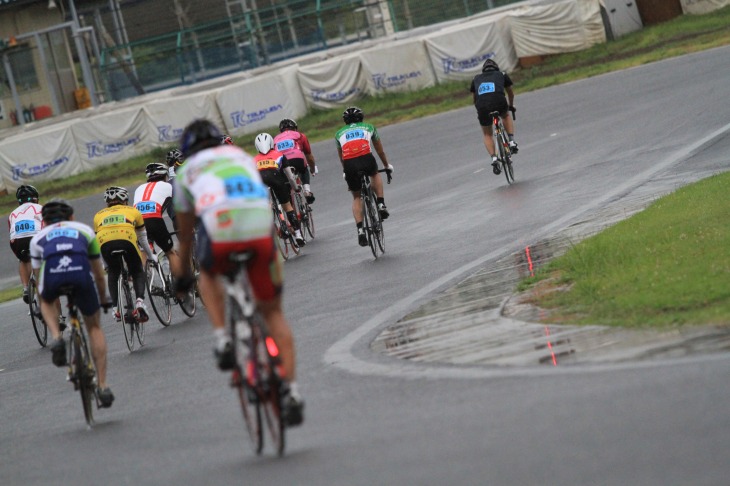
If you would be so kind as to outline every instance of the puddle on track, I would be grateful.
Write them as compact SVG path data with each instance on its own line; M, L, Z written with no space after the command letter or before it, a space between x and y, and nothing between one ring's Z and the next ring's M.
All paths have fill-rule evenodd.
M520 302L520 296L511 292L518 282L547 261L565 252L568 247L643 209L661 196L689 182L718 172L715 168L704 174L663 175L565 229L552 238L537 243L517 253L491 263L384 330L370 343L373 351L416 362L503 366L566 365L584 363L609 363L676 358L701 353L730 352L730 326L688 326L660 331L619 329L602 326L545 325L540 323L540 309Z

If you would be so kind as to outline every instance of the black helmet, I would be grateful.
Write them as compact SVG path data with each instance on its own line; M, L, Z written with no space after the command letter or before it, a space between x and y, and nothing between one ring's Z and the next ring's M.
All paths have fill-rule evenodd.
M189 124L184 130L182 135L180 144L182 155L186 159L198 151L208 148L220 145L220 141L222 135L219 129L212 123L205 119L197 119Z
M282 119L279 125L279 129L281 133L287 130L295 130L299 129L297 124L294 120L290 119Z
M145 172L148 181L153 180L161 180L168 176L169 172L167 167L163 164L159 163L151 163L147 165Z
M166 156L166 161L169 167L182 165L183 158L181 153L179 149L176 148L169 151Z
M35 187L31 185L22 185L16 189L16 198L19 203L29 202L34 200L37 201L39 197L39 193Z
M364 114L362 110L356 106L352 106L345 109L343 113L343 121L347 124L362 122L364 118Z
M489 70L494 70L499 71L499 67L497 63L492 58L488 58L484 63L482 67L482 72L485 72Z
M129 194L126 188L122 187L115 186L111 186L105 190L104 199L107 204L113 203L117 203L126 204L129 199Z
M43 221L47 224L57 223L56 222L69 220L74 211L72 207L68 203L68 202L62 199L53 199L46 203L42 208L42 215Z

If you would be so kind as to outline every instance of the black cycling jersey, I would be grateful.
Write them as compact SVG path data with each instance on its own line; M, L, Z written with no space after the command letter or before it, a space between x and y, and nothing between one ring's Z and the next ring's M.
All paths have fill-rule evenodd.
M476 93L475 105L477 109L492 106L503 99L506 99L505 92L505 88L511 87L514 83L506 73L498 71L488 71L478 74L473 80L470 89L471 93Z

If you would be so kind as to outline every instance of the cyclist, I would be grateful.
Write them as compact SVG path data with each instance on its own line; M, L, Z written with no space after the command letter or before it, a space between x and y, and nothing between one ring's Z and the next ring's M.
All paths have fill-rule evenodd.
M172 268L179 264L177 254L173 248L173 241L163 217L163 213L172 205L172 186L168 181L168 168L162 163L149 163L145 170L148 182L137 187L134 196L134 206L142 215L148 238L151 243L157 244L167 257Z
M83 315L88 332L93 359L96 366L98 383L97 395L102 407L110 407L115 397L106 382L106 367L107 347L104 333L100 325L100 295L106 309L108 300L103 268L99 258L100 252L99 243L92 229L87 225L73 221L73 208L64 200L51 200L42 207L42 216L45 226L31 241L30 248L33 267L39 279L39 290L41 297L41 312L54 340L51 346L53 364L60 367L67 364L66 342L62 339L54 303L59 297L61 287L71 286L74 290L78 307Z
M41 210L42 206L38 204L39 194L36 188L31 185L21 185L16 191L17 208L11 212L8 218L9 238L11 249L19 261L19 266L18 270L23 288L23 299L24 303L29 303L28 286L32 270L30 256L28 251L30 242L33 236L41 230L43 225Z
M514 125L512 119L508 114L508 110L514 111L514 92L512 88L513 83L508 74L500 71L497 63L492 59L488 59L483 63L482 73L476 75L472 81L470 89L477 112L479 122L482 129L484 145L491 157L494 174L498 176L501 172L492 135L492 120L489 114L494 111L498 111L509 137L510 153L518 154L518 147L514 139Z
M316 174L316 166L314 157L311 151L311 147L306 135L298 131L298 125L293 119L282 119L279 125L280 133L274 139L275 148L286 157L283 168L289 167L293 167L300 175L305 196L307 203L311 204L316 200L311 190L310 183L310 175ZM292 180L292 188L295 184Z
M112 252L116 250L125 250L124 258L133 280L136 297L135 309L132 314L140 322L146 322L149 318L144 299L146 277L143 267L139 247L144 250L147 258L155 260L147 239L144 219L138 209L127 205L129 198L128 192L125 188L113 186L106 189L103 197L108 207L96 213L94 217L94 227L101 249L102 256L108 268L108 281L111 295L114 306L114 315L117 320L121 319L119 308L117 281L122 270L117 256L112 256Z
M180 254L181 260L186 261L191 257L193 231L197 228L197 252L200 265L199 288L207 309L217 342L214 352L221 370L231 369L235 363L234 349L225 328L225 286L217 276L232 270L228 255L235 252L252 251L253 255L247 266L248 276L256 303L280 352L284 384L284 405L283 416L289 425L299 425L303 418L303 404L295 379L295 349L293 337L282 307L282 268L273 239L268 193L252 158L238 147L219 144L220 132L209 120L200 119L194 121L185 128L180 142L186 161L176 179L175 207L178 215ZM195 280L189 268L183 265L177 281L177 293L184 294L193 286Z
M265 184L272 189L286 214L291 225L295 232L295 238L298 245L303 246L305 241L301 233L300 223L292 206L290 188L287 178L280 170L282 163L286 158L281 153L274 149L274 139L269 133L259 133L255 139L255 145L259 153L254 159L262 179Z
M358 241L361 246L369 246L363 226L362 205L360 198L361 183L357 172L365 171L370 177L373 189L376 195L378 209L383 220L389 218L389 212L384 201L384 192L382 180L378 172L377 162L372 154L371 143L378 155L385 169L392 171L393 167L388 161L380 138L374 126L364 122L364 113L359 107L347 107L343 113L343 120L346 126L337 131L335 136L339 156L343 169L348 188L353 197L352 209L358 232Z
M220 138L220 144L223 145L234 145L234 143L231 137L230 136L226 134L222 134Z

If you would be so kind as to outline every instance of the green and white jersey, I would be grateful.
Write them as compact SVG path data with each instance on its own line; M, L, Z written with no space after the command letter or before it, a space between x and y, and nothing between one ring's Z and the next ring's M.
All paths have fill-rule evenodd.
M346 125L338 131L335 136L338 146L342 151L343 160L347 160L372 153L370 140L378 140L379 138L377 131L373 125L362 122Z
M240 148L228 144L203 150L190 157L183 166L177 169L177 175L175 179L174 205L177 212L194 212L204 225L211 240L215 242L238 242L256 239L271 235L273 225L269 203L269 191L262 181L253 159Z

